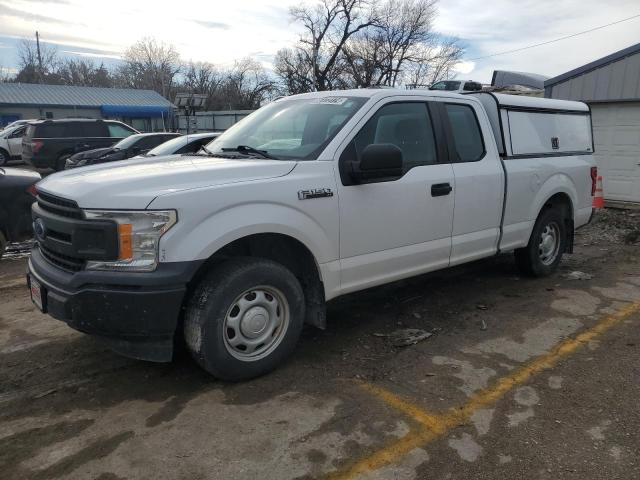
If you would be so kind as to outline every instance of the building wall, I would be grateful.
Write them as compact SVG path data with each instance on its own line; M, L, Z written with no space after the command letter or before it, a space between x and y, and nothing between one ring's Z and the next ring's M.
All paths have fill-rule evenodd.
M15 115L20 119L44 119L49 118L56 119L76 117L89 118L118 120L128 124L142 132L165 131L171 130L172 123L170 118L158 118L152 118L104 117L100 109L96 108L87 108L39 107L26 107L0 106L0 122L6 118L5 124L13 121L12 116Z
M196 112L195 116L187 117L183 114L176 115L175 122L177 131L184 133L191 133L217 131L224 131L253 112L253 110L233 110L231 111L216 111Z
M0 116L14 114L20 115L20 119L46 119L49 111L53 116L54 119L73 117L102 118L100 109L73 108L51 107L44 107L40 108L36 107L30 107L0 106Z

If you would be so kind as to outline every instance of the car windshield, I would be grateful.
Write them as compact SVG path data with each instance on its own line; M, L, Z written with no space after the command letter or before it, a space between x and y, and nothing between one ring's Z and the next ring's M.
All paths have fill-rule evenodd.
M119 150L123 150L128 148L132 146L136 143L141 139L141 135L135 135L135 134L125 138L114 144L112 148Z
M316 159L341 128L367 101L367 97L327 96L323 97L288 99L277 101L263 107L232 127L219 137L208 144L205 149L211 154L224 156L235 150L244 155L257 156L251 149L259 150L268 154L267 158L309 160Z
M442 81L436 83L430 87L430 90L440 90L451 91L458 90L460 86L460 81Z
M180 136L162 143L149 151L144 155L148 156L152 156L169 155L174 153L185 145L189 142L188 136Z

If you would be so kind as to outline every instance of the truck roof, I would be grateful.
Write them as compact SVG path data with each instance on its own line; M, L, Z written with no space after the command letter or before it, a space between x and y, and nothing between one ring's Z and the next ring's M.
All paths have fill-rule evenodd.
M295 95L282 98L310 98L343 97L347 96L352 97L381 98L400 95L403 96L425 96L440 97L463 96L455 92L449 91L435 91L424 89L417 89L381 88L367 88L361 89L338 90L313 92Z
M500 106L507 106L533 109L583 111L588 112L590 107L581 102L515 95L481 92L471 92L462 94L451 91L438 91L423 89L412 89L412 90L393 88L370 88L368 89L359 89L324 91L306 93L282 98L308 98L339 97L344 96L374 98L383 98L391 96L425 96L437 98L447 98L464 97L468 98L480 94L490 94L495 98Z

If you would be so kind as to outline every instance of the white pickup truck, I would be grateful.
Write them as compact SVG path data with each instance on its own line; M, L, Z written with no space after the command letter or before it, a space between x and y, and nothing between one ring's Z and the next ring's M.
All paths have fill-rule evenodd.
M37 241L27 268L32 300L45 312L76 329L102 338L117 352L140 359L170 361L176 340L183 337L196 362L215 376L236 381L266 373L292 353L304 323L324 327L326 301L351 292L513 250L523 272L540 277L555 271L563 253L572 250L574 229L589 222L596 177L589 107L582 103L482 93L463 95L443 92L370 89L312 93L278 99L244 119L208 145L202 153L97 166L51 175L37 185L38 199L32 210Z

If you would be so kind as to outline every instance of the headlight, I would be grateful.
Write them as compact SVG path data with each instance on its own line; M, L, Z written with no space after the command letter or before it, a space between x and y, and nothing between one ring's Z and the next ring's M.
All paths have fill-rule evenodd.
M162 211L108 211L84 210L87 219L113 220L118 224L119 246L119 255L117 261L88 261L86 268L92 270L145 271L153 271L157 267L160 237L177 222L177 214L174 210Z

